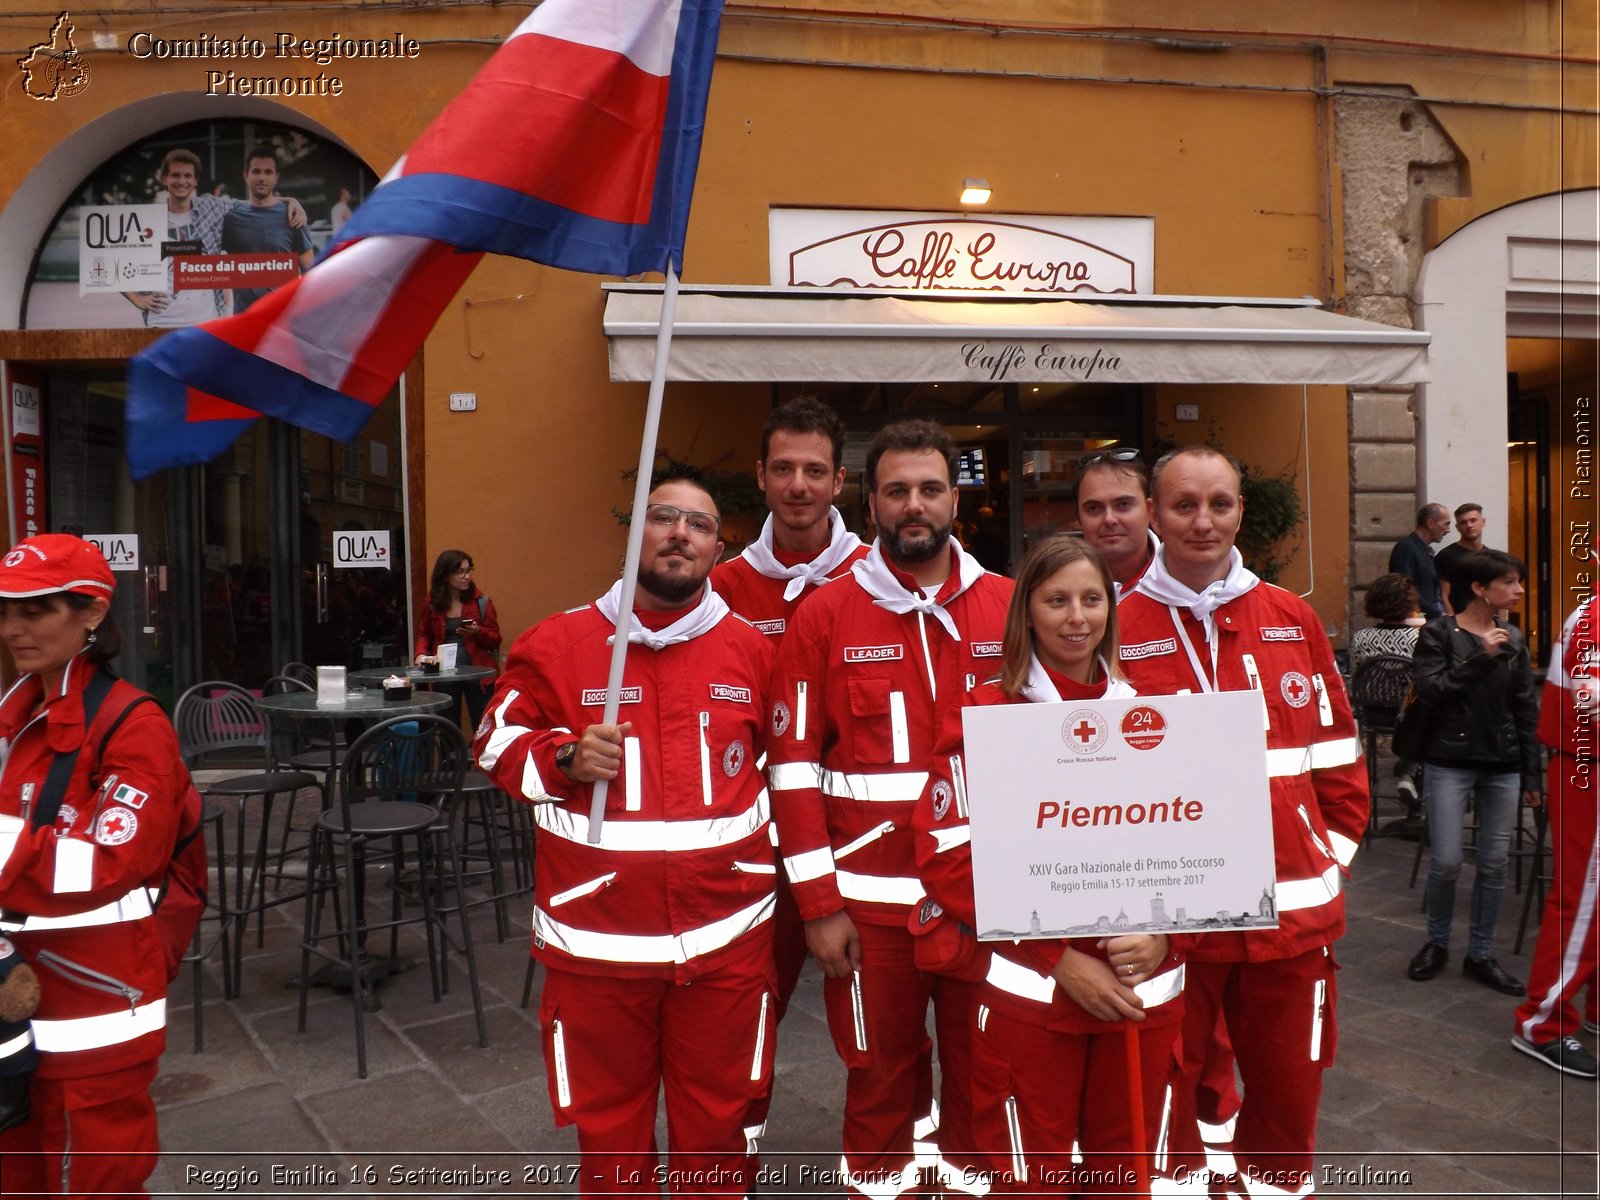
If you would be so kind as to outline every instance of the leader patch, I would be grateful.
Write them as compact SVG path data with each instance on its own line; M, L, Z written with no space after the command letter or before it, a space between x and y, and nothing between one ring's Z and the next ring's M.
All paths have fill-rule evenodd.
M96 821L94 829L94 840L101 845L110 846L120 845L129 841L135 836L138 828L138 818L132 810L120 807L107 808Z

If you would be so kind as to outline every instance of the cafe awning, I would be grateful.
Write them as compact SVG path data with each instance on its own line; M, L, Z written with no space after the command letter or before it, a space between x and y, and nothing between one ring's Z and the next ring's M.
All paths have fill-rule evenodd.
M724 382L1050 382L1400 385L1426 381L1429 334L1328 313L1312 298L1096 297L1092 300L1036 299L1016 296L944 295L684 285L680 293L668 369L670 380ZM607 284L604 321L614 382L649 380L661 301L661 285Z

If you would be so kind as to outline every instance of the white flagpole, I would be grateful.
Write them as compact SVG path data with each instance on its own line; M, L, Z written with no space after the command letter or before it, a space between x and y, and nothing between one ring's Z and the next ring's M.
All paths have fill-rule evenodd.
M644 514L651 485L679 284L678 277L669 258L666 269L655 356L649 392L632 506L620 597L602 723L609 725L617 724L620 694L628 644L627 634L632 622L636 581L642 550ZM594 784L587 841L593 845L600 842L609 781L601 779Z

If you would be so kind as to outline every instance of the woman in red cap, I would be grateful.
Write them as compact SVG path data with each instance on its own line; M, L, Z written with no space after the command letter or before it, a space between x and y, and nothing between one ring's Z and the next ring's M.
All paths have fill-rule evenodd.
M109 613L114 577L97 547L73 535L47 534L24 540L0 558L0 633L21 676L0 699L0 930L39 977L40 997L31 1025L38 1063L28 1090L28 1116L0 1134L5 1193L69 1196L147 1195L142 1186L157 1164L157 1121L150 1090L164 1046L167 967L148 888L158 888L167 871L187 782L175 733L161 709L105 667L121 643ZM50 781L50 767L80 749L66 778Z

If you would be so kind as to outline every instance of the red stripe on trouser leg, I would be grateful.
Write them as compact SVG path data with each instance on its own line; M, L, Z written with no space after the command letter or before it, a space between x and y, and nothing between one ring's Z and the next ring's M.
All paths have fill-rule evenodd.
M972 1038L974 1132L993 1177L991 1195L1138 1195L1132 1157L1131 1112L1122 1026L1111 1024L1105 1034L1082 1035L1056 1032L991 1009L985 1029ZM1155 1144L1178 1028L1175 1023L1139 1031L1147 1148ZM1027 1172L1026 1179L1016 1173L1006 1101L1015 1097L1016 1128ZM1076 1141L1085 1161L1075 1168L1071 1156Z
M155 1170L159 1148L155 1108L148 1089L157 1074L157 1063L151 1062L96 1076L72 1079L34 1077L30 1087L30 1119L0 1136L0 1182L6 1195L148 1196L143 1184ZM62 1192L63 1164L69 1149L74 1153L67 1162L66 1193Z
M1547 845L1552 849L1552 883L1546 899L1530 967L1526 1000L1517 1008L1515 1033L1538 1045L1558 1037L1577 1033L1582 1025L1574 1000L1587 987L1587 1013L1592 1020L1600 994L1600 928L1596 922L1597 868L1600 864L1600 837L1597 833L1596 763L1556 753L1547 766Z
M579 1189L582 1196L620 1194L659 1195L664 1179L672 1193L741 1196L748 1192L744 1122L751 1102L770 1080L771 1031L768 1027L760 1079L749 1078L761 1025L762 995L772 988L770 965L764 953L758 962L743 962L699 976L691 984L677 985L663 979L618 979L548 969L541 1005L550 1089L558 1124L576 1124L582 1159ZM665 1090L670 1158L659 1163L654 1131L658 1088ZM553 1030L560 1023L567 1104L560 1107Z
M1335 966L1331 955L1320 949L1289 959L1250 963L1190 964L1187 979L1192 988L1195 974L1222 973L1222 1003L1240 1070L1243 1094L1234 1139L1234 1158L1242 1179L1265 1182L1290 1193L1312 1179L1316 1125L1324 1069L1333 1062L1337 1031ZM1310 1055L1315 1035L1319 1050L1315 1059ZM1317 1004L1320 982L1322 1002Z
M925 974L914 967L911 936L905 928L858 924L862 955L860 1013L867 1049L857 1046L857 1016L852 978L825 980L824 993L834 1045L848 1069L843 1142L847 1170L880 1196L893 1189L895 1180L904 1181L914 1162L914 1125L930 1113L932 1102L932 1044L925 1031L928 1006L933 1003L941 1066L940 1125L937 1138L943 1157L958 1181L963 1168L978 1168L970 1124L969 1051L976 992L972 985Z

